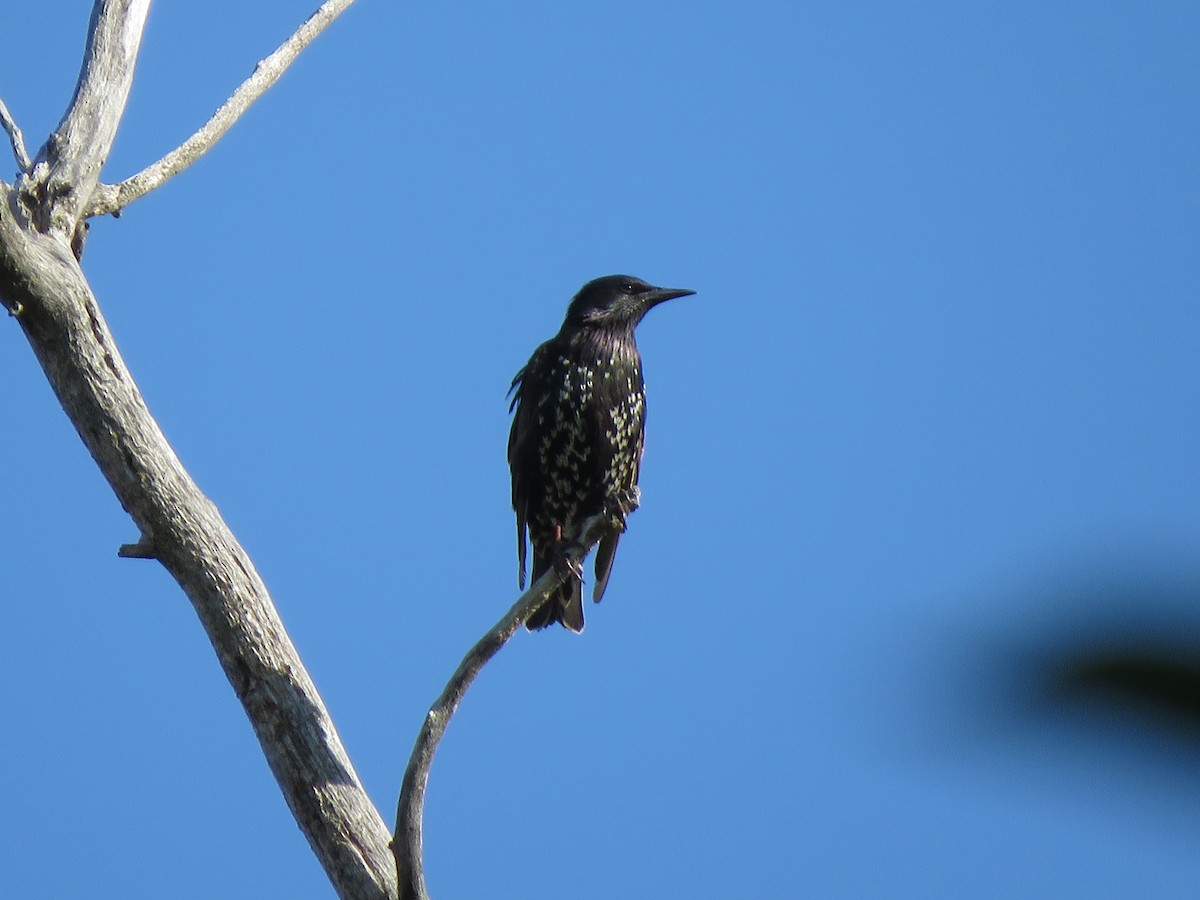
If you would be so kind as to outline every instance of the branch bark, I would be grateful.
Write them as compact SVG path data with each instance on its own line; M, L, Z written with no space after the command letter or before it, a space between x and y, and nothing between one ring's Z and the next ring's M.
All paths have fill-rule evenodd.
M424 795L434 754L443 735L466 692L480 671L563 581L563 576L552 567L519 598L510 609L467 653L428 712L420 730L403 779L398 805L394 837L391 846L395 859L401 900L428 900L423 871L423 853L422 832ZM623 520L614 521L613 514L606 512L593 517L585 523L577 546L569 551L568 558L578 564L599 541L615 527L623 528ZM638 493L635 487L622 505L622 520L638 507Z
M40 190L40 202L34 208L48 219L37 223L39 229L70 237L83 217L84 209L99 182L99 174L113 143L127 100L150 0L96 0L93 7L82 68L71 103L58 127L42 147L34 161L31 186Z
M269 56L258 63L252 74L213 115L206 123L180 146L158 161L117 185L99 185L86 214L90 216L117 213L129 204L157 188L196 161L220 139L259 97L275 83L298 56L329 24L355 0L326 0L295 33Z
M8 134L14 155L21 173L26 174L32 170L32 162L24 143L23 133L15 121L3 100L0 98L0 126Z
M111 336L93 293L71 249L123 114L149 0L96 0L82 72L67 114L37 156L32 170L11 187L0 182L0 300L19 323L66 414L142 536L127 555L157 558L187 594L250 721L291 811L341 897L368 900L395 897L396 881L387 828L363 789L323 703L298 656L249 557L212 504L188 475L151 415Z

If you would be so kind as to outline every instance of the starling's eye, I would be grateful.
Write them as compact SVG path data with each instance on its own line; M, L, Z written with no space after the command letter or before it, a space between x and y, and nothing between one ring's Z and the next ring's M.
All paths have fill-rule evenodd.
M627 282L622 285L623 291L629 294L635 294L636 290L635 285L631 282Z

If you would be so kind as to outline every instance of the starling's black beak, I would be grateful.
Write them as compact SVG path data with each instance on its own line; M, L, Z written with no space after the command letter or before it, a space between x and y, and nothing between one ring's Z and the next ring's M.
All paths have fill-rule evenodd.
M648 310L665 301L695 294L694 290L687 289L661 288L657 287L642 295L642 299L645 309Z

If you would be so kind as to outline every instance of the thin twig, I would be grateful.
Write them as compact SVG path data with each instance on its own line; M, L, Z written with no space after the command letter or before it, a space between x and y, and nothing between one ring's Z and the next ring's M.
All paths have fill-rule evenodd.
M270 55L258 63L252 73L202 127L177 148L158 161L117 185L102 185L98 187L87 210L88 216L116 213L132 202L152 191L189 166L210 149L221 138L258 98L270 88L305 48L337 17L355 0L326 0L299 28L296 32Z
M493 658L519 628L550 596L564 579L552 566L516 602L512 607L468 652L425 717L405 773L400 794L392 851L395 856L400 887L400 900L428 900L423 874L422 831L424 797L431 763L439 742L464 695L483 666ZM611 514L603 513L585 521L579 544L567 554L572 561L580 561L596 543L617 526ZM637 507L636 487L625 508L626 516Z
M4 101L0 98L0 125L9 136L15 158L22 173L29 174L32 170L32 161L27 152L22 132L11 115Z

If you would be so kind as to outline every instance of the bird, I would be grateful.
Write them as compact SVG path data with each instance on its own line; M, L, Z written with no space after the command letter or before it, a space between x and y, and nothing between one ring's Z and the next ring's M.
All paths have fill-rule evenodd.
M610 275L589 281L573 296L558 334L539 345L511 382L509 412L513 415L507 449L512 481L512 505L516 515L519 587L525 588L526 532L532 549L532 582L554 566L564 573L564 581L547 602L530 615L525 626L532 632L557 622L578 634L584 627L581 568L565 565L565 555L588 519L607 510L623 516L623 498L637 487L644 444L646 401L641 359L633 331L650 309L666 301L694 294L694 290L658 287L629 275ZM620 535L616 530L601 540L595 555L593 600L599 603L607 587Z

